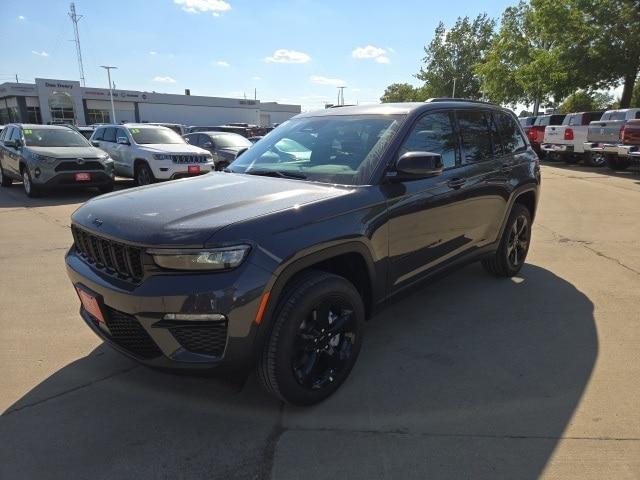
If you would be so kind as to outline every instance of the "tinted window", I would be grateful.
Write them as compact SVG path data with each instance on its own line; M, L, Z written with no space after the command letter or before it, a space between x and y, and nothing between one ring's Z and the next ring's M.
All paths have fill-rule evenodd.
M497 111L492 114L486 113L489 124L492 144L493 146L493 151L495 155L502 155L504 154L502 142L499 134L497 125L496 121Z
M450 113L439 112L427 114L420 118L404 142L399 152L399 156L410 151L422 151L440 154L445 168L455 167L456 159L457 137L454 132L453 126Z
M2 134L2 137L1 137L3 141L9 140L11 138L11 134L14 128L15 127L7 127L3 130Z
M128 137L125 131L125 129L121 128L117 128L116 131L116 140L123 138L127 141L129 141Z
M107 142L113 142L113 144L116 140L116 129L111 127L110 128L106 128L103 135L103 140Z
M640 111L637 111L635 115L635 119L640 119Z
M466 111L458 111L457 114L458 123L463 143L462 163L467 164L482 161L492 156L492 150L491 139L486 116L484 111L479 110L470 110Z
M10 140L21 140L21 130L18 128L14 128L11 134Z
M549 125L561 125L565 117L565 115L551 115L551 119L550 120Z
M103 138L104 130L106 129L102 128L100 128L96 130L96 131L92 138L94 139L92 140L102 140Z
M550 124L550 121L551 117L549 116L541 116L536 119L534 125L539 126L546 126Z
M601 119L602 121L615 120L624 120L626 115L626 112L622 111L612 111L603 115Z
M224 135L215 135L215 142L218 147L248 147L252 145L251 142L244 137L240 135L231 133Z
M510 115L503 113L497 113L496 116L498 123L500 134L503 144L504 153L509 154L524 150L526 149L526 143L515 120Z

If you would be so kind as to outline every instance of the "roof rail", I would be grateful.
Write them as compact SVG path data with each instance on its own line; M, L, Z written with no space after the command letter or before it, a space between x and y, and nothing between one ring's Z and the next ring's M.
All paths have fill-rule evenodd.
M442 102L456 102L475 103L489 105L495 105L490 102L480 100L476 100L461 98L459 98L437 97L439 98L430 98L425 101L425 103Z

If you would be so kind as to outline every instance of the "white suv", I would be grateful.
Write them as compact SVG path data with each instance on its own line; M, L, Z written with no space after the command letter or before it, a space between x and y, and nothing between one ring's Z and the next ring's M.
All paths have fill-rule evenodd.
M102 125L97 128L90 139L93 145L107 152L114 161L115 171L117 175L136 179L137 185L144 185L152 183L158 180L167 180L203 174L214 170L212 155L206 150L189 144L179 135L170 129L161 126L142 124L125 124L121 125Z

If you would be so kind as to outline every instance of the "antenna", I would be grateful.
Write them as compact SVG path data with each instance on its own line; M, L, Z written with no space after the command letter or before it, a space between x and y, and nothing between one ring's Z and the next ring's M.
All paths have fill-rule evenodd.
M339 106L343 106L344 104L344 89L347 87L343 86L338 86L338 104Z
M72 20L74 31L74 41L76 46L76 50L80 79L82 86L84 87L86 86L84 72L81 49L79 33L78 28L78 22L84 17L81 15L77 15L74 2L70 3L70 9L69 16Z

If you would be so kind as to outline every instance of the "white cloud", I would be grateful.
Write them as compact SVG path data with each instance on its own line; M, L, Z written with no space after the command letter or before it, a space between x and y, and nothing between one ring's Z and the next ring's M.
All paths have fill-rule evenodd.
M264 58L267 63L305 63L309 62L311 58L308 54L301 52L293 50L283 49L277 49L272 56Z
M174 0L174 3L181 6L182 10L194 14L211 12L213 16L220 16L220 12L226 12L231 10L231 5L223 0Z
M161 83L176 83L176 80L169 76L157 76L153 78L153 81Z
M359 59L372 59L378 63L385 64L390 63L390 59L387 55L387 50L376 46L368 45L364 47L359 47L355 48L352 52L352 57Z
M22 15L19 15L18 18L18 20L23 21L27 18L26 17Z
M263 79L259 76L255 76L251 78L256 81L262 80Z
M39 56L43 57L47 57L50 55L45 51L44 50L40 52L33 50L32 49L32 53Z
M157 52L155 51L149 51L149 55L157 55Z
M227 61L221 60L215 62L215 65L219 67L225 67L225 68L230 66L230 65Z
M310 82L320 85L342 86L346 86L346 82L344 80L336 78L332 78L316 75L310 76Z

